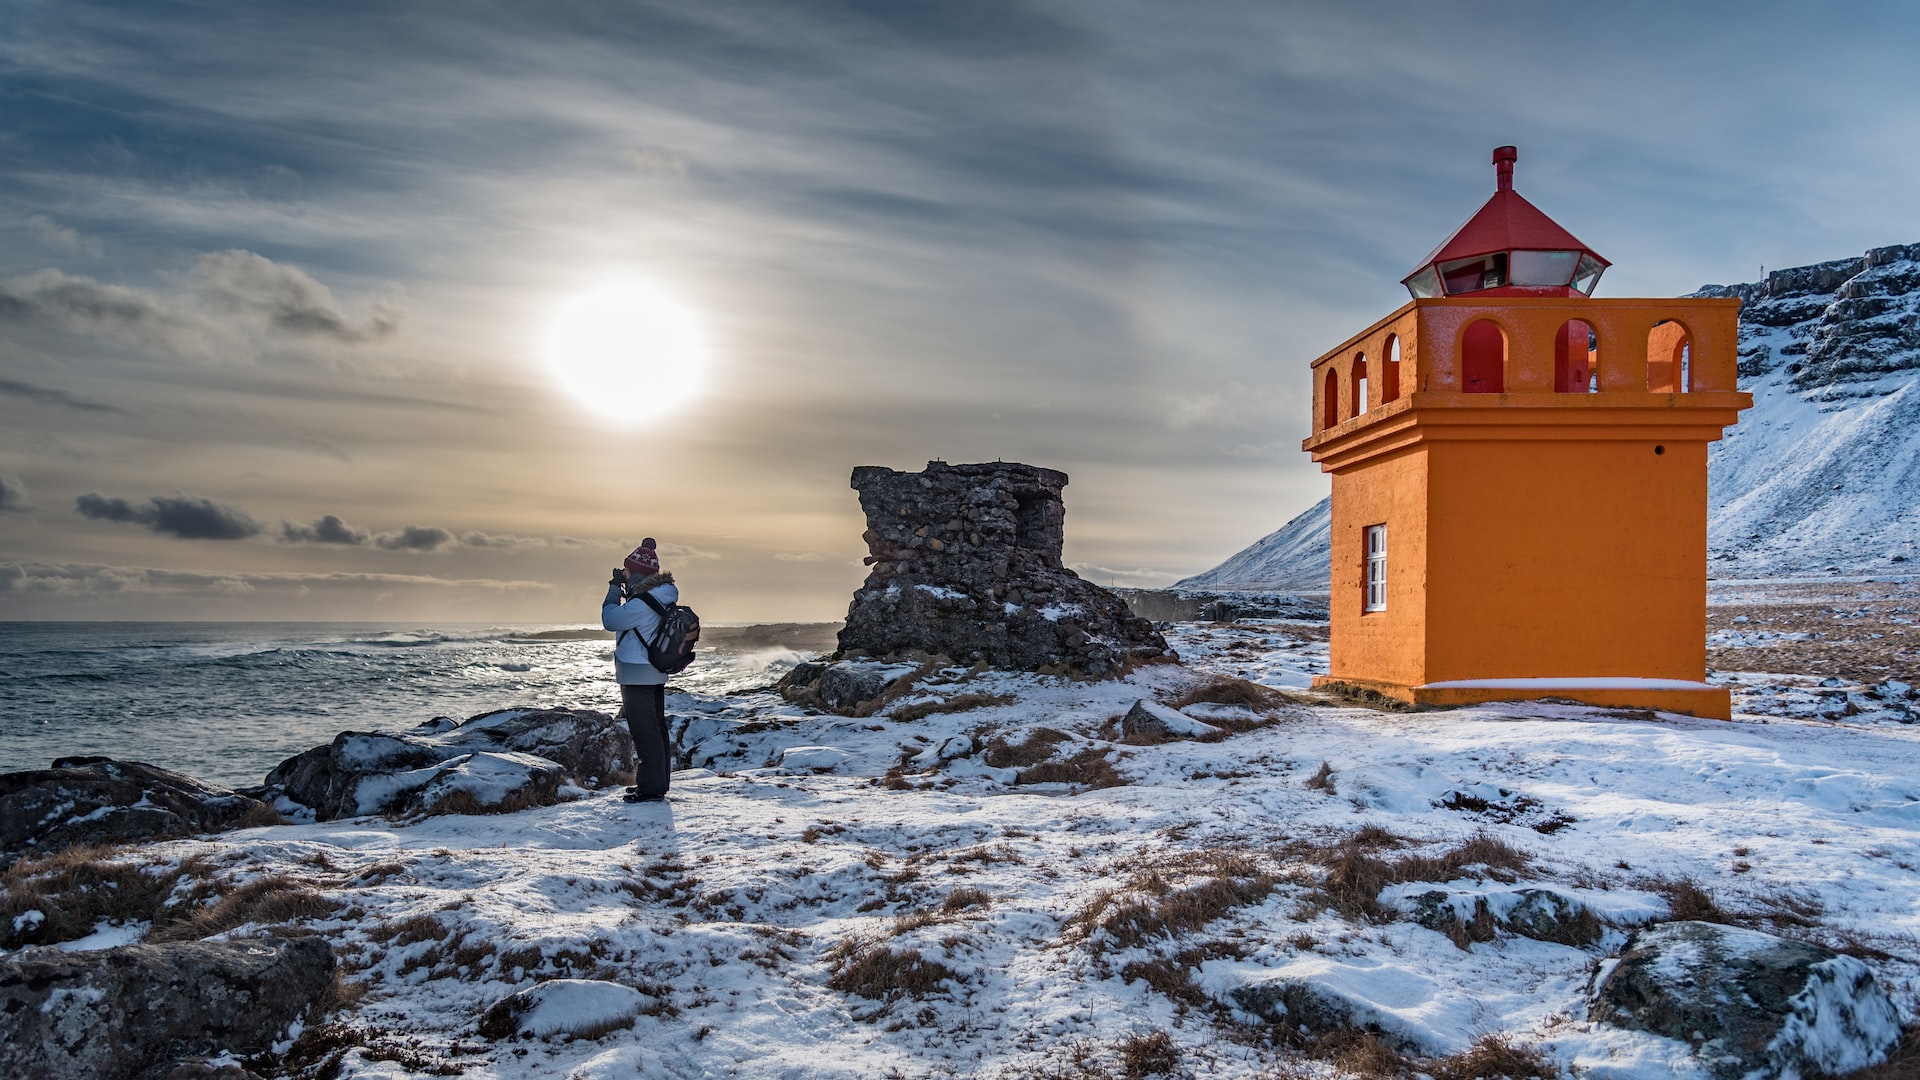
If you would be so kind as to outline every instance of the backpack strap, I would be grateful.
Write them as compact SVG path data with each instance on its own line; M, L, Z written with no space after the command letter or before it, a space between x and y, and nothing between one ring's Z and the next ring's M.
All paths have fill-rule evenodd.
M663 637L667 627L667 619L670 613L677 605L673 604L664 605L647 593L641 593L637 596L659 616L659 623L656 629L656 641L649 641L639 634L637 627L630 627L620 632L616 639L616 644L627 633L633 633L649 653L648 660L651 664L651 653L659 638Z

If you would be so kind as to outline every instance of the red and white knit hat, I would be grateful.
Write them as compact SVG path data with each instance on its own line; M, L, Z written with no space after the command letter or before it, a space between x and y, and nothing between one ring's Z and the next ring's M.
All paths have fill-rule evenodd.
M656 541L650 537L644 539L638 547L625 558L624 565L630 576L637 578L645 577L660 572Z

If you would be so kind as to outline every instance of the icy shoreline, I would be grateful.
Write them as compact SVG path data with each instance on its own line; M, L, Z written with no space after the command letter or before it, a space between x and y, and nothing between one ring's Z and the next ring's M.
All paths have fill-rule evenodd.
M1137 700L1190 698L1215 672L1296 688L1324 666L1325 643L1278 624L1175 628L1188 668L1152 664L1121 680L1087 681L953 670L932 676L891 710L975 697L976 707L903 719L807 715L767 693L680 699L682 746L704 766L678 773L666 805L625 805L614 790L509 815L433 817L407 825L377 818L267 828L132 849L123 858L169 867L197 858L228 892L276 878L328 901L333 913L293 922L332 941L360 1003L294 1048L292 1061L317 1067L336 1051L345 1077L414 1077L457 1066L468 1077L792 1076L1124 1074L1147 1045L1181 1071L1218 1076L1335 1075L1332 1062L1255 1037L1260 1025L1233 1005L1236 990L1290 978L1330 988L1416 1056L1447 1056L1493 1033L1585 1077L1705 1076L1686 1044L1586 1021L1584 991L1593 969L1638 924L1667 917L1683 880L1755 927L1837 945L1864 959L1910 1026L1920 1002L1920 904L1912 887L1920 854L1920 729L1747 717L1728 723L1523 703L1408 715L1329 705L1185 704L1192 718L1241 729L1223 740L1124 745L1111 724ZM1456 903L1509 911L1524 889L1553 890L1596 915L1598 938L1562 945L1500 928L1467 935L1413 922L1412 896L1442 890ZM1328 899L1328 853L1370 829L1399 838L1380 859L1432 856L1458 875L1384 890L1378 914L1344 912ZM529 1038L482 1038L482 1017L509 996L551 981ZM1440 856L1479 836L1520 854L1515 866L1446 863ZM1225 896L1196 921L1175 917L1171 897ZM103 925L95 945L139 937L144 927ZM1158 913L1140 933L1122 915Z

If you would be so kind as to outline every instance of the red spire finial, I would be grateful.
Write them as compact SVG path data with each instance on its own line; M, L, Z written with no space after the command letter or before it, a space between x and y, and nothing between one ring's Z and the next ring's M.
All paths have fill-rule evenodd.
M1509 145L1495 148L1491 158L1497 172L1497 191L1509 191L1513 189L1513 170L1517 155L1517 147Z

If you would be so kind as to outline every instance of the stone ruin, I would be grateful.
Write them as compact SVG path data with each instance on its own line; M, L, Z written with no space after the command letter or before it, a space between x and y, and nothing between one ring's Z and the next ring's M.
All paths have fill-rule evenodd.
M857 467L850 478L867 519L870 575L852 599L835 658L887 658L926 653L1003 669L1091 675L1111 675L1129 662L1176 658L1161 635L1114 594L1086 581L1062 564L1065 473L1018 463L949 464L931 461L923 473L903 472L876 466Z

